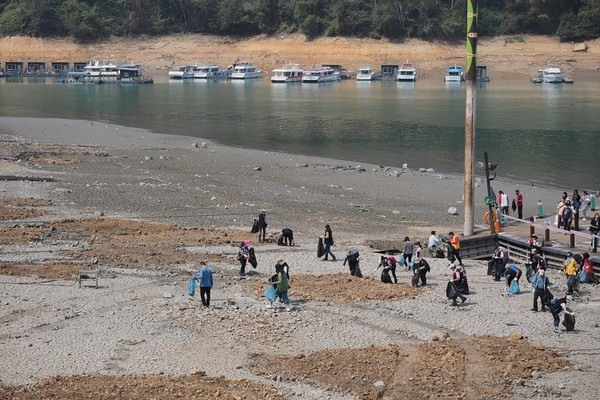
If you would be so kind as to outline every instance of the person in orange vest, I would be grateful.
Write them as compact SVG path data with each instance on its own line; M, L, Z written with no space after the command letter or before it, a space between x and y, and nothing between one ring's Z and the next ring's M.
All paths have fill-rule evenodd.
M453 232L449 232L449 240L451 248L452 251L454 256L461 266L462 266L462 261L460 257L460 241L459 237L454 234Z

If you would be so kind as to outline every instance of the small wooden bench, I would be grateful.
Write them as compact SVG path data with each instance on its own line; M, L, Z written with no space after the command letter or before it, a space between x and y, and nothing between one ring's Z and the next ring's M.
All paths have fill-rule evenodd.
M82 286L82 281L93 281L94 287L98 289L98 286L99 270L80 270L77 274L76 276L76 280L79 284L80 289Z

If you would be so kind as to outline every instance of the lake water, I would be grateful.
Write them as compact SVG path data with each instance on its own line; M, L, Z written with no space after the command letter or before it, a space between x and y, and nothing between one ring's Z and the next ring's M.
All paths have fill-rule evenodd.
M250 81L158 81L151 85L75 85L54 83L51 78L18 81L0 80L0 116L53 117L105 121L160 132L206 138L228 145L344 159L357 163L371 163L400 168L406 162L410 168L433 167L442 172L461 173L464 167L465 84L446 84L440 79L424 79L415 83L342 81L338 83L273 85L268 78ZM476 160L483 161L484 152L488 151L490 161L498 163L497 175L558 186L570 193L573 188L598 190L600 185L597 156L600 145L600 82L576 82L572 85L531 84L528 80L495 81L477 86L477 108ZM478 169L475 174L483 176L484 170Z

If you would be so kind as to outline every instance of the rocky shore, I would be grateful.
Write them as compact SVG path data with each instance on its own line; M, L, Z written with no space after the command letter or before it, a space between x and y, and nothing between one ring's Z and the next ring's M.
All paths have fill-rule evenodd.
M549 313L531 313L532 291L523 281L521 295L504 294L504 284L490 280L485 262L465 260L472 293L464 304L452 308L444 293L450 272L446 259L428 259L432 267L427 287L410 288L408 272L400 271L400 285L383 285L374 270L381 250L397 248L404 235L423 242L432 230L461 232L463 177L411 169L396 171L376 165L351 165L344 161L224 147L205 141L90 121L13 118L0 118L0 144L2 175L16 178L0 182L0 293L1 309L0 398L72 398L82 393L95 398L135 397L140 386L146 387L144 395L165 398L177 393L185 397L224 398L349 399L400 398L596 398L592 382L599 372L598 287L584 285L573 307L577 315L576 332L554 334ZM292 312L267 309L262 293L276 261L282 257L290 264ZM208 260L215 272L212 306L206 309L187 297L187 283L201 260ZM533 215L538 198L553 205L557 190L497 178L511 190L519 188L527 200L525 214ZM259 266L241 278L234 257L240 240L249 239L256 250ZM326 222L334 228L336 263L316 259L316 241ZM266 208L269 222L267 243L258 243L249 230L254 215ZM351 278L342 262L347 249L359 250L365 279ZM72 276L83 267L100 269L100 288L76 286ZM297 246L284 248L274 243L281 229L288 226L294 229ZM555 295L565 291L564 279L558 270L550 273ZM448 207L457 207L460 215L449 215ZM477 196L484 196L482 187L477 187Z

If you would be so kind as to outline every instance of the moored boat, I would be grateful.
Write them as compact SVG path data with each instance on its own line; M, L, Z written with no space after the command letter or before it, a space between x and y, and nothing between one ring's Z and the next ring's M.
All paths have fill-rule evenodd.
M411 81L413 82L417 80L417 71L412 62L411 62L407 60L406 62L402 64L398 70L397 77L396 77L398 81Z
M194 79L228 79L231 75L231 70L226 69L222 69L220 66L212 64L204 64L196 67L194 73Z
M187 65L185 66L180 66L173 69L168 72L168 75L169 79L181 80L184 79L190 79L194 77L196 65Z
M230 77L232 79L252 79L261 78L261 71L257 69L254 65L248 62L238 63L234 64L232 73Z
M370 81L377 80L378 78L377 74L372 70L370 66L364 66L360 67L358 72L356 76L356 80L359 81Z
M464 77L463 68L460 66L455 65L448 68L447 73L444 79L445 82L460 82L464 81Z
M302 67L297 64L289 65L274 69L273 71L273 75L271 78L271 82L276 83L286 83L301 82L304 71Z
M95 60L91 60L83 69L83 71L86 72L90 79L103 80L116 80L119 75L118 70L118 66L112 62L107 61L103 63Z
M335 69L331 67L313 66L312 70L305 70L302 79L302 83L313 83L332 82L336 82L340 80L339 73Z
M562 83L564 78L562 73L560 69L556 66L548 66L548 67L542 70L542 75L544 84L545 83Z

